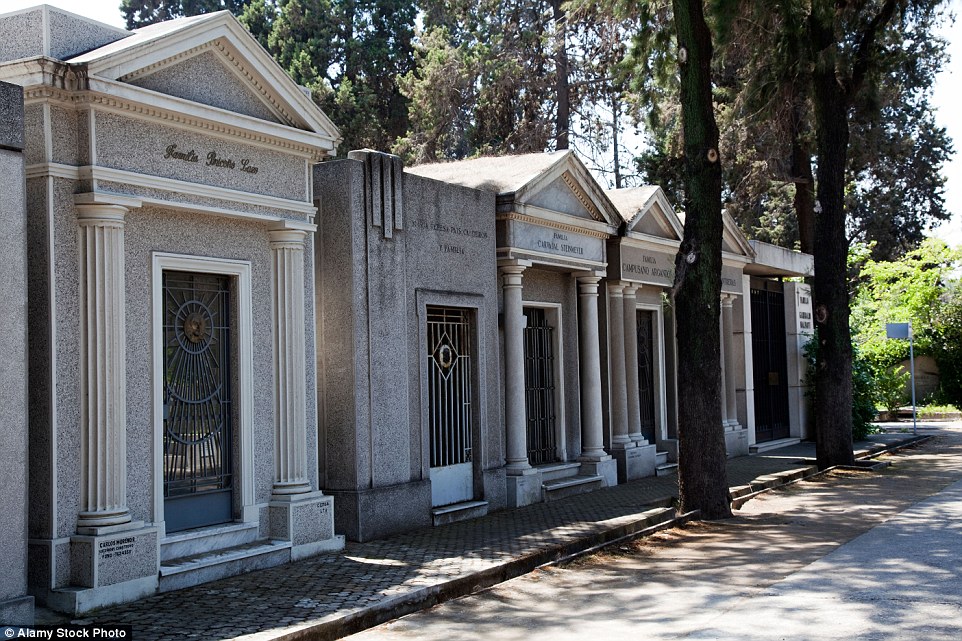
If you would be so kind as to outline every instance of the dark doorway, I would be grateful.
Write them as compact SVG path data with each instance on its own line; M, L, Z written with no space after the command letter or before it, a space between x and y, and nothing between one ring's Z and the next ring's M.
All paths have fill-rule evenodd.
M641 424L641 433L651 444L656 442L655 382L655 354L654 333L655 311L637 311L637 339L638 361L639 400Z
M753 278L751 285L751 316L753 359L753 370L756 442L763 442L786 438L790 435L787 377L787 358L783 286L781 282Z
M524 331L525 382L528 458L531 465L539 465L557 461L555 381L554 329L548 322L546 310L539 308L525 308L526 327Z

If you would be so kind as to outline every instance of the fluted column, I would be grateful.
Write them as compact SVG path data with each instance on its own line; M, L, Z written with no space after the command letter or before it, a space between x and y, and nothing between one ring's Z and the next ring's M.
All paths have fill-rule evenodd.
M629 438L637 444L648 444L641 431L638 360L637 321L637 293L639 287L628 285L624 289L623 295L624 307L624 344L626 379L628 424Z
M610 396L612 431L612 448L625 448L634 446L629 436L628 409L626 377L623 284L615 282L607 284L609 303L609 351L611 378L611 392Z
M311 490L307 472L305 317L304 280L304 258L306 231L293 229L270 230L270 243L272 266L274 324L274 379L275 467L273 495L287 495L305 493Z
M83 204L76 206L79 232L80 356L81 426L81 501L77 529L122 525L131 521L126 501L126 381L124 224L128 209L120 205Z
M736 389L736 378L734 364L734 346L733 303L734 295L727 295L722 300L721 306L722 312L722 329L724 350L723 355L723 363L725 374L725 394L726 412L730 425L738 427Z
M522 277L525 267L514 265L500 267L502 280L504 332L505 419L506 441L506 473L511 474L520 474L531 467L527 455L527 447L524 366L524 341L523 334L524 322L522 296Z
M582 454L580 459L584 461L597 461L608 457L603 446L603 423L601 399L600 356L598 324L598 285L600 278L596 276L579 276L578 283L580 304L579 309L579 333L581 352L580 367L582 427Z

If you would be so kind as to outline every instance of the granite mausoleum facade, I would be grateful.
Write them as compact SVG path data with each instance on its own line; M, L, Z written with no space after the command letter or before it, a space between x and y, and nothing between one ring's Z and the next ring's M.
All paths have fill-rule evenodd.
M23 86L29 263L29 592L58 611L78 612L293 559L344 545L333 529L333 499L319 490L317 466L312 165L334 154L339 135L331 122L228 12L170 21L129 33L46 6L0 16L0 79Z
M340 135L334 125L228 12L173 20L129 32L45 6L0 15L0 171L5 186L0 208L0 247L9 264L1 285L5 367L0 377L4 440L0 532L0 622L30 622L34 600L73 614L341 548L345 538L362 541L607 487L670 471L677 456L677 408L687 393L676 385L677 354L669 296L683 223L659 187L604 191L571 151L490 158L404 168L396 156L363 149L333 161ZM802 348L812 332L810 291L796 278L812 274L812 257L746 239L725 217L719 340L722 347L723 428L730 457L808 437Z

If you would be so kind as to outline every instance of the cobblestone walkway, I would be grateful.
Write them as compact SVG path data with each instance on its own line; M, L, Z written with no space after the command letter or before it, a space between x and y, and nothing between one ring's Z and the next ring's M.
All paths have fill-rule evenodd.
M551 502L496 513L475 520L416 531L369 543L349 543L341 553L324 555L273 568L152 597L130 604L101 610L83 620L105 623L133 624L135 641L188 638L207 640L243 637L250 639L311 638L313 627L392 608L427 588L434 589L551 548L595 537L640 520L647 509L677 495L677 478L673 475L642 479L627 484ZM743 485L758 477L805 466L804 458L814 456L814 446L804 444L760 455L731 459L728 464L730 486ZM879 435L878 443L906 440L912 435Z

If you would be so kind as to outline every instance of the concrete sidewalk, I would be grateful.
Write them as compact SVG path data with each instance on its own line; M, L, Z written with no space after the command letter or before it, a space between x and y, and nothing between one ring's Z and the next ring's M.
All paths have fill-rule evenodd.
M348 544L344 551L144 599L132 604L101 610L82 620L86 622L132 624L136 641L160 639L321 639L336 638L531 571L535 567L650 529L658 529L675 519L676 476L649 477L620 486L551 502L495 513L478 519L435 528L426 528L378 541ZM814 444L803 443L762 454L730 459L727 472L734 495L742 495L791 481L814 473ZM856 455L866 456L914 442L914 435L886 433L856 444Z

